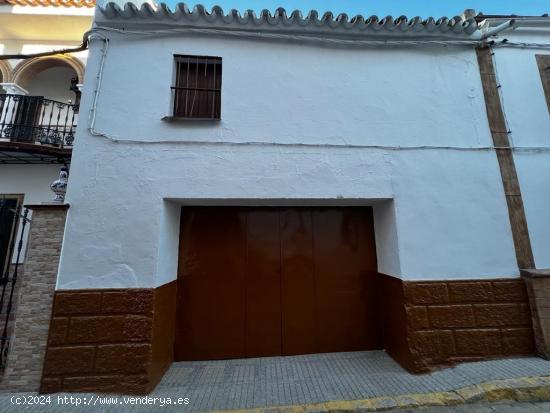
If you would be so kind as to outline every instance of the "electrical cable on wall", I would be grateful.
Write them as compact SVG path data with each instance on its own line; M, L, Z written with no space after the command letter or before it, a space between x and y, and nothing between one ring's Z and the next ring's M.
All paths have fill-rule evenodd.
M509 122L507 118L502 88L502 83L501 83L497 64L494 50L491 45L489 48L493 65L499 98L506 130L508 137L510 146L514 147L513 137Z
M168 36L178 34L189 34L218 35L226 37L233 37L261 39L291 40L301 42L312 42L336 45L355 46L370 46L437 45L446 45L467 46L478 45L481 41L468 39L464 40L393 40L389 39L385 40L364 39L366 40L321 37L310 35L302 35L279 33L254 32L241 30L233 30L202 28L176 28L160 30L142 30L138 31L101 26L98 26L93 30L111 32L126 35L147 36L151 37L162 36Z
M512 145L508 147L483 146L475 147L427 145L411 146L387 145L367 145L339 144L263 142L259 141L220 141L168 140L150 141L120 138L94 129L97 117L97 105L100 94L104 67L108 52L109 44L109 38L101 31L114 32L127 35L144 35L153 36L187 32L197 32L202 33L215 32L219 34L219 30L203 29L173 29L158 31L129 31L104 27L96 27L90 31L89 40L91 41L96 37L103 41L99 68L96 78L96 87L93 94L92 106L90 113L88 130L91 135L103 138L115 143L148 144L165 144L213 146L257 146L335 148L395 150L444 150L467 151L489 151L501 149L510 149L514 151L531 152L550 152L550 147L517 147ZM395 45L399 44L406 45L446 45L488 47L523 47L528 48L534 45L540 48L541 44L525 43L514 43L505 39L499 42L493 41L489 42L471 41L436 41L432 40L420 41L374 41L376 45ZM345 39L330 39L331 43L345 41ZM308 36L291 36L297 39ZM273 36L289 36L283 35L269 34ZM508 130L510 130L506 119L505 119ZM550 44L544 45L550 48Z
M465 46L486 47L489 45L499 47L542 48L550 48L550 44L542 43L512 42L506 39L500 41L492 40L488 42L486 38L480 39L448 40L413 40L403 39L397 40L387 39L383 40L371 39L346 39L338 38L320 37L309 35L299 35L284 33L276 33L254 32L239 30L211 29L212 28L175 28L159 30L131 30L102 26L98 26L92 30L110 32L126 35L149 36L167 36L177 34L193 34L222 35L225 37L238 37L264 39L291 40L302 42L313 42L337 45L358 46L423 46L435 45L448 46Z

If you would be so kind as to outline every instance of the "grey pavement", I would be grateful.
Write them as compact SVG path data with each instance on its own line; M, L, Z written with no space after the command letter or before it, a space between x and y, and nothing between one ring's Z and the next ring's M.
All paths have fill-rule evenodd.
M338 353L287 357L264 358L218 361L175 363L165 376L154 395L167 395L183 394L191 400L189 410L222 410L282 405L311 403L335 400L351 400L403 394L448 391L492 380L521 377L550 375L550 362L537 358L522 358L463 364L426 375L413 375L408 373L383 351Z
M129 399L119 398L116 405L104 405L115 396L84 394L53 394L50 405L16 406L11 404L12 394L0 394L0 413L6 411L15 412L19 411L60 412L83 411L103 412L144 411L179 412L225 410L323 402L334 400L352 400L404 394L448 391L493 380L538 376L550 376L550 362L539 358L531 357L469 363L423 375L410 375L383 351L335 353L300 356L174 363L150 397L159 398L155 406L148 404L128 404ZM59 397L81 397L81 403L88 403L93 405L58 404ZM509 411L540 412L538 404L520 404L528 410L502 410L503 413ZM180 398L189 398L189 404L160 406L161 400L175 402ZM448 410L449 413L477 411L470 404L467 410ZM501 410L479 410L479 412L492 412ZM548 404L539 404L549 411ZM22 394L18 397L25 397L31 394ZM434 409L425 411L440 412ZM490 407L480 405L481 409ZM510 406L521 406L517 403Z

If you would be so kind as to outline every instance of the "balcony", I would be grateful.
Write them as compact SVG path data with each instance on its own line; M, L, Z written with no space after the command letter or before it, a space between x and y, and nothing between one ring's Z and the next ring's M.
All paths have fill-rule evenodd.
M25 164L66 163L70 162L77 122L79 106L74 104L59 102L39 96L33 96L6 94L0 94L0 164Z

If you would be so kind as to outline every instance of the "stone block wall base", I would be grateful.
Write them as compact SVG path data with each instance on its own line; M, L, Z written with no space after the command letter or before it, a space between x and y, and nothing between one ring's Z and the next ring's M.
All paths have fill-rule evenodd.
M41 388L41 393L66 392L100 392L130 394L146 394L154 389L173 360L174 323L176 300L176 280L155 289L112 289L56 291L54 300L47 351L44 364Z
M381 283L384 298L384 341L387 352L410 372L420 373L461 362L514 356L531 355L535 352L530 308L525 283L520 279L490 279L459 281L440 281L418 282L405 281L386 275L381 275Z
M44 364L41 392L48 393L64 391L85 392L108 392L128 394L145 394L153 390L173 360L174 333L177 283L175 281L155 289L132 289L57 291L55 295L47 350ZM535 354L535 349L529 302L525 284L521 279L491 279L458 281L404 282L394 277L380 274L383 302L384 345L388 353L410 372L421 373L460 362Z
M521 275L526 284L528 293L535 339L536 351L539 356L550 360L550 270L521 270Z

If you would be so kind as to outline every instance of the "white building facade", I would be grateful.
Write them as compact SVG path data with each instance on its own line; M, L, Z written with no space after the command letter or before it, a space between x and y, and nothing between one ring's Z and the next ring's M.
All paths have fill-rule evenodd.
M531 313L520 270L550 268L549 106L544 87L548 74L537 61L547 61L550 49L528 44L550 44L549 18L484 17L468 12L459 18L438 20L368 19L283 13L254 15L179 6L173 12L160 5L108 6L96 10L80 116L66 202L70 204L56 289L58 300L88 303L118 292L128 299L123 324L141 317L131 303L150 303L151 314L138 322L152 333L138 340L149 345L144 370L127 375L118 391L149 391L172 360L383 348L410 371L422 371L456 362L535 353ZM224 320L223 306L263 313L273 295L282 302L274 318L283 322L283 343L273 351L249 350L257 338L248 318L241 323L240 313L230 320L238 327L228 336L215 320ZM344 302L363 303L371 321L357 344L324 345L321 323L333 323L330 314L353 312ZM302 311L314 314L318 343L303 347L291 341L291 325L306 328ZM43 391L77 390L70 371L61 378L45 374ZM281 286L274 290L269 282L252 295L239 292L274 267ZM302 276L312 259L314 268L292 311L292 280ZM114 317L102 307L86 312L89 331ZM133 342L132 337L85 339L74 335L73 344L99 347L112 340ZM245 238L246 264L235 264L230 257ZM269 242L280 246L277 264L267 264ZM234 218L245 225L244 236L232 232ZM244 348L225 353L229 343L241 340ZM310 234L313 244L295 244L302 234ZM365 249L342 246L365 238ZM203 77L212 83L189 83L189 76ZM361 271L352 264L372 256ZM362 237L363 219L374 224ZM98 372L89 370L85 374L92 383ZM321 306L325 301L335 303L330 311ZM47 358L62 344L49 346ZM206 352L204 342L218 342ZM202 324L215 333L201 333ZM215 289L227 281L226 292ZM252 263L251 253L263 263ZM252 304L257 295L264 304ZM199 342L191 351L183 347Z

